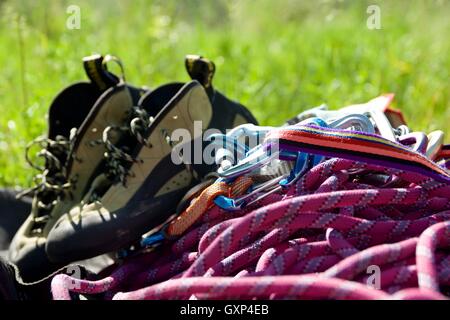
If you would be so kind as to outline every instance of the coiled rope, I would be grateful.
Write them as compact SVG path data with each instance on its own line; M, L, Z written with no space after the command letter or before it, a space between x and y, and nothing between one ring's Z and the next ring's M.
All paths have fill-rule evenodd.
M287 189L267 196L251 206L231 212L209 204L188 229L177 240L168 240L151 252L126 259L105 278L96 280L78 280L62 273L54 277L52 283L52 291L54 299L72 299L71 292L111 299L254 299L446 299L445 290L450 284L450 184L435 179L416 170L408 171L381 165L339 158L332 158L315 166ZM379 267L379 287L373 286L369 267ZM381 186L368 178L388 174L391 182Z

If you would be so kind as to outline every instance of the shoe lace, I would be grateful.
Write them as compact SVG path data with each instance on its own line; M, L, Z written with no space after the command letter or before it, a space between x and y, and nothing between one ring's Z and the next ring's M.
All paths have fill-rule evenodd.
M140 144L149 148L153 147L144 136L154 119L155 118L149 116L145 110L139 106L134 106L131 111L129 124L124 126L109 126L104 129L102 136L102 140L93 143L103 143L106 149L105 156L105 172L107 177L114 182L119 182L126 186L128 176L134 176L134 173L129 170L130 164L138 162L143 162L142 160L134 157L130 154L130 149L125 145L121 145L112 142L112 132L124 132L128 134Z
M23 191L17 195L17 198L21 198L27 195L31 195L37 199L37 210L34 217L35 222L43 222L48 219L48 214L42 214L42 211L48 213L54 206L62 196L66 195L73 182L67 180L67 172L66 163L71 147L73 139L60 136L56 136L54 140L44 137L39 137L30 142L27 146L25 152L25 159L28 165L40 172L33 177L34 186ZM45 166L40 166L30 159L30 149L37 144L42 149L36 154L36 158L43 158L45 161Z

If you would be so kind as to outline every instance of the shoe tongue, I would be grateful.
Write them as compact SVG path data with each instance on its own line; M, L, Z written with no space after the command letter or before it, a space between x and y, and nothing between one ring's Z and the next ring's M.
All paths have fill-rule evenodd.
M185 58L185 66L188 73L192 80L196 80L203 85L213 106L214 113L220 115L219 117L213 117L210 127L223 131L244 123L252 123L257 124L256 120L249 110L239 103L231 100L213 88L212 82L215 72L215 64L211 61L199 55L187 55Z
M96 87L90 83L85 82L81 82L72 85L66 88L58 94L51 104L49 111L49 128L48 137L54 140L59 135L69 138L71 128L78 128L84 120L97 100L101 96L101 91Z
M179 90L183 87L184 83L170 83L161 86L148 93L143 96L139 102L139 105L147 112L149 116L155 117L173 97L177 94Z
M70 86L63 90L54 100L49 111L49 133L48 135L50 139L55 139L58 134L68 138L72 128L79 128L102 93L109 88L118 84L121 79L108 71L102 55L97 54L83 58L83 65L86 73L91 82L81 82Z
M96 54L83 58L83 65L86 73L89 78L93 84L97 86L100 91L104 91L108 88L113 86L119 83L120 79L115 75L108 71L105 63L104 62L104 58L101 54Z

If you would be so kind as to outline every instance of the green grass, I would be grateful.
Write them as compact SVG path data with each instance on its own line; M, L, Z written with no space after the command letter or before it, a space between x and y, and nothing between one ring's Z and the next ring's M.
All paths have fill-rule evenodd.
M210 1L191 0L187 1L108 1L0 0L0 161L0 185L29 185L34 172L26 165L23 154L26 143L46 131L46 111L51 100L58 91L70 83L85 78L80 61L83 56L96 52L111 53L121 58L126 68L127 79L134 84L152 87L173 80L188 80L183 64L183 56L188 53L199 53L215 61L217 69L214 85L229 96L246 104L263 124L275 125L306 108L326 103L333 109L347 104L364 102L384 92L396 92L395 105L403 111L411 127L418 130L444 129L449 134L450 111L449 88L450 52L450 1L317 1L272 0ZM381 9L382 30L369 30L366 26L367 4L378 3ZM81 30L66 29L67 8L71 3L81 7Z

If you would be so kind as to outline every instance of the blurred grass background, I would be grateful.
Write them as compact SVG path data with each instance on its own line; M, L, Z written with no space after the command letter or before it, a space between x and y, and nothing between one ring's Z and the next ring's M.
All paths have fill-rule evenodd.
M75 0L64 1L48 0L0 0L0 185L30 185L33 173L24 161L24 148L26 143L46 131L46 110L56 93L71 82L86 79L81 64L81 57L97 52L117 55L125 63L127 80L136 85L154 86L173 80L188 80L184 67L184 54L198 53L215 61L217 68L215 84L218 89L247 105L262 124L277 125L304 109L326 103L333 109L351 103L361 103L387 91L396 93L395 106L402 109L412 129L429 131L442 128L449 135L450 110L449 93L450 49L450 0L387 0L383 1L293 0L222 0L216 1L186 0L182 1L162 0L145 1ZM381 30L369 30L365 24L369 15L366 11L369 4L378 4L381 10ZM67 7L74 4L81 8L81 30L66 29Z

